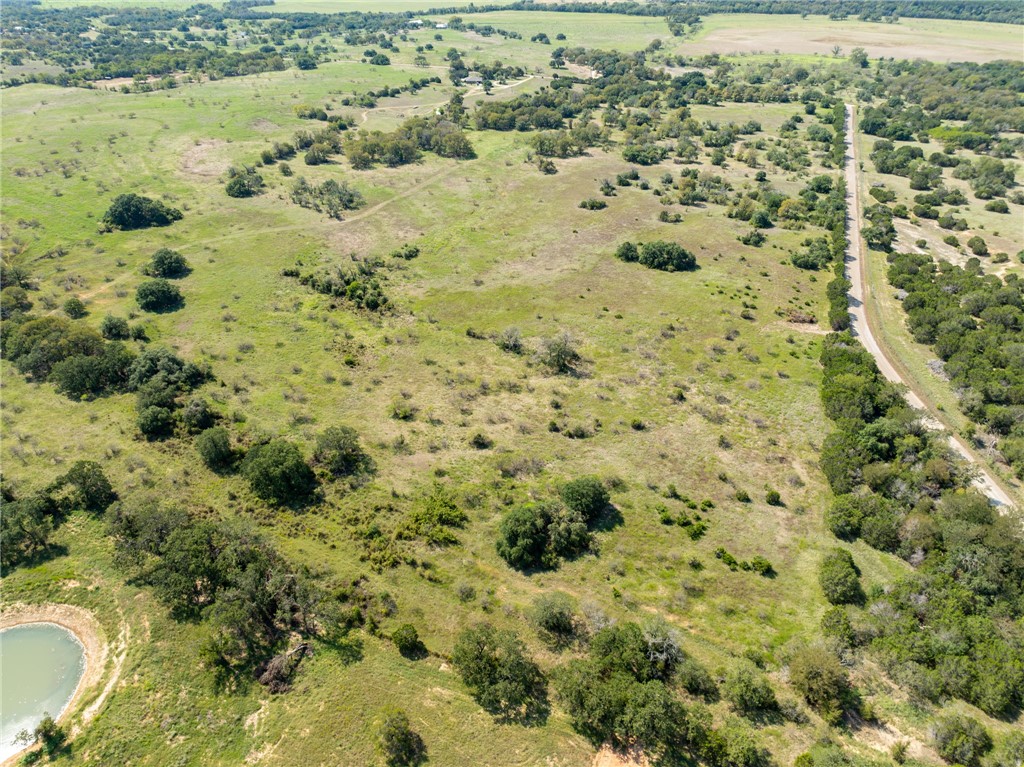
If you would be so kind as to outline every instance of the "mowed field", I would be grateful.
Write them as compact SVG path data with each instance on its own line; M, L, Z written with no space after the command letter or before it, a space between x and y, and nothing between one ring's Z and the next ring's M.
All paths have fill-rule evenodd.
M858 21L854 19L834 21L822 16L724 14L705 17L701 28L692 38L680 46L682 51L695 54L718 53L724 55L765 53L831 55L834 47L839 46L845 56L855 47L863 47L870 58L919 58L937 61L969 61L982 62L1003 59L1024 60L1024 27L1017 25L933 19L902 18L895 24Z
M43 486L76 458L98 459L124 497L155 495L198 513L255 518L295 560L348 580L360 577L395 601L383 631L411 621L432 653L448 654L460 629L483 619L518 631L547 670L566 659L539 642L527 619L536 596L562 590L591 613L638 621L660 616L684 631L684 648L714 671L754 652L776 670L789 642L815 634L825 604L815 577L821 553L837 543L820 522L828 494L815 458L828 427L818 400L820 327L788 325L779 314L790 308L825 316L824 278L793 268L787 255L816 230L771 229L761 249L737 242L750 225L727 218L723 206L670 207L684 216L679 224L660 223L658 198L635 187L620 188L602 212L577 207L627 167L617 148L557 162L558 174L543 176L530 161L527 134L468 132L478 159L458 162L429 155L413 166L357 172L344 159L314 168L292 161L296 177L348 180L367 200L341 222L294 205L279 167L261 168L268 190L256 199L231 199L223 191L228 166L254 162L261 150L311 126L293 114L297 104L324 104L368 129L389 130L408 115L429 113L452 94L448 83L365 110L340 106L343 96L441 72L410 67L411 45L388 68L337 60L311 72L284 72L195 84L148 95L24 85L4 92L3 185L6 236L38 278L37 312L80 296L96 326L107 312L144 322L152 342L211 365L215 379L202 390L241 442L272 435L293 439L309 455L317 432L340 423L357 428L378 469L371 483L349 492L328 485L325 504L304 511L272 510L255 498L240 477L208 472L187 439L145 443L137 433L131 395L74 403L4 367L2 458L6 474L24 491ZM4 600L71 602L91 608L125 652L118 683L98 716L74 741L74 760L110 765L372 764L375 726L384 705L401 705L426 742L432 764L589 765L594 752L557 709L542 727L499 724L481 710L440 657L406 661L391 644L357 631L342 645L318 644L288 694L272 697L257 685L218 696L196 658L203 630L168 619L165 608L113 567L102 522L76 516L54 536L67 553L4 579ZM596 536L597 550L554 571L527 576L510 569L494 550L500 516L515 503L553 496L559 483L586 473L614 480L617 518ZM453 44L480 57L542 65L551 49L527 42L532 29L566 33L569 45L644 48L663 20L496 12L474 20L524 32L524 42L445 32L431 65ZM410 544L422 566L372 571L356 531L372 521L386 527L439 482L471 517L458 546L438 551ZM420 247L420 257L390 266L385 287L397 306L391 315L360 314L281 275L281 270L386 255L407 242ZM140 313L133 298L143 265L159 247L176 248L191 260L183 309L164 315ZM99 235L96 225L113 196L131 191L167 200L186 215L169 228ZM584 360L578 376L551 376L530 357L504 354L485 336L515 326L531 348L563 329L577 338ZM614 259L614 247L626 240L675 240L697 255L699 271L664 274ZM759 120L767 138L802 105L728 105L693 108L698 120ZM779 764L788 764L813 741L813 727L775 721L757 728ZM698 541L659 520L660 506L684 512L684 502L664 497L670 484L695 502L709 501L707 534ZM868 589L905 571L904 563L858 543L851 545ZM871 702L914 733L914 710L893 698L879 678L862 686ZM741 559L765 555L777 570L774 578L730 570L713 556L719 546ZM774 186L794 197L819 167L795 173L770 171ZM738 188L753 184L754 170L733 161L713 170ZM548 82L537 75L485 98L505 98ZM640 173L652 182L683 169L669 161ZM592 432L580 440L549 430L551 422ZM411 422L390 417L396 400L415 408ZM874 755L865 732L850 747ZM780 491L784 506L766 504L768 488ZM478 433L494 442L486 451L471 446ZM716 718L730 718L725 703L716 703Z

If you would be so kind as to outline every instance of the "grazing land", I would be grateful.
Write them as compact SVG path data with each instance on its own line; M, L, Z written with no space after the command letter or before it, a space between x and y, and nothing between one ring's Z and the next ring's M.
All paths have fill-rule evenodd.
M989 515L965 468L878 377L849 335L844 286L846 101L891 108L886 125L934 117L895 142L970 161L1000 157L1002 189L976 199L977 177L913 166L934 188L959 189L968 226L951 246L935 219L897 216L885 249L969 263L961 242L981 234L994 255L979 263L1007 308L983 316L1012 333L1024 250L1021 107L1006 94L1020 78L1020 25L909 18L890 24L751 14L709 15L674 37L664 14L518 10L435 14L420 2L330 4L308 0L209 11L139 0L159 18L81 11L91 32L102 29L135 57L67 59L47 44L4 30L3 148L3 605L68 605L91 612L106 650L101 668L60 723L68 739L51 757L69 764L194 765L391 764L592 765L632 749L656 763L742 767L899 764L1010 767L1019 757L1023 679L1020 517ZM1011 387L976 432L1011 491L1020 493L1012 451L1024 428L1024 404ZM885 281L885 255L874 249L867 268L886 338L909 338L903 310ZM910 207L920 181L872 168L875 136L857 129L862 193L882 183ZM878 61L888 57L1001 63L963 66L979 90L949 95L945 66ZM927 383L958 429L966 426L957 391L936 376ZM193 51L187 70L135 42L141 36L171 52ZM292 18L291 13L374 12L382 16ZM928 347L918 343L907 367L927 371ZM404 10L424 11L424 27L410 29Z
M725 55L752 54L781 54L831 56L837 45L844 53L861 46L871 58L924 59L936 61L967 61L982 62L1004 59L1020 61L1023 57L1021 28L1011 25L932 19L905 18L894 24L849 20L833 20L823 16L768 16L753 14L709 15L694 36L680 45L680 50L691 55L714 53Z

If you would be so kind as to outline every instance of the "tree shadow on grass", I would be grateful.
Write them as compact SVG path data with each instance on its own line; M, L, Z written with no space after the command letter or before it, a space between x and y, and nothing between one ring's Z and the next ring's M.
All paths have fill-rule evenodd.
M619 509L614 505L609 503L594 519L591 525L591 529L595 532L609 532L619 527L624 524L624 518Z

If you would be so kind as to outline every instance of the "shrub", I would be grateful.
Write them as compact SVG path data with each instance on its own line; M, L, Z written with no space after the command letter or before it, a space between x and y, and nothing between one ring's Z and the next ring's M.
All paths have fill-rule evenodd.
M543 594L534 601L533 618L539 630L545 637L559 643L565 642L572 638L576 630L576 617L571 599L565 594L561 592L555 592L548 594Z
M251 448L242 463L241 471L258 497L276 504L283 504L296 499L305 499L312 493L316 483L313 473L294 444L283 440L276 440Z
M967 240L967 246L975 256L987 256L989 252L987 245L984 239L976 235Z
M126 319L107 314L100 323L100 330L103 337L109 340L121 340L128 339L130 335L129 325Z
M614 255L621 260L627 262L636 262L639 257L639 252L637 246L630 242L624 242L618 246Z
M199 432L212 426L215 419L215 415L206 400L200 397L193 397L183 408L181 416L183 425L191 432Z
M231 446L229 433L225 427L212 427L201 432L195 439L195 446L205 465L212 470L217 470L225 468L233 461L234 453Z
M992 747L992 740L986 729L976 720L960 714L949 714L938 719L935 725L933 739L936 750L946 762L967 767L978 767L982 758Z
M136 301L143 310L155 312L167 311L180 307L183 302L183 297L179 289L167 280L162 278L158 278L145 281L138 286L136 293Z
M540 669L527 654L524 645L514 632L496 629L490 624L484 623L463 630L459 635L452 653L452 663L475 699L486 710L505 719L532 720L546 713L546 682Z
M592 523L607 506L610 500L609 494L600 480L594 476L585 476L569 482L562 486L560 496L564 504L569 508L579 513L588 524Z
M109 227L119 229L128 230L159 226L165 226L183 218L181 211L170 207L159 201L135 194L131 193L119 195L115 198L103 217L103 223Z
M178 252L165 248L161 248L154 253L149 262L142 271L148 276L168 279L179 278L187 275L191 270L188 260Z
M391 635L392 640L401 654L406 657L413 658L420 656L424 653L425 648L418 635L416 628L411 624L406 623L397 628Z
M642 243L639 247L638 262L649 268L665 271L681 271L692 270L697 267L696 257L676 243L661 241L655 241L648 243Z
M242 198L254 196L258 194L262 191L264 184L263 176L251 169L246 169L242 171L236 171L227 183L225 189L227 195L236 198Z
M563 374L572 372L575 366L581 359L575 339L566 331L562 331L552 337L542 340L540 349L537 354L537 358L540 363L556 373Z
M985 204L984 209L987 211L1005 214L1009 212L1008 206L1005 200L999 199L995 199Z
M412 730L408 717L403 711L396 709L386 711L378 732L378 749L384 758L388 767L413 767L423 762L426 757L426 749L421 737Z
M766 494L766 504L774 506L784 506L779 492L773 489L769 489Z
M173 430L173 416L170 410L164 407L150 406L140 412L137 419L137 424L141 432L149 439L154 439L168 435Z
M117 498L117 494L99 464L93 461L80 460L75 462L69 471L60 477L48 488L47 492L54 495L63 490L69 491L69 495L57 500L71 510L79 509L96 513L105 511Z
M751 713L771 710L777 708L777 702L773 689L765 676L751 662L744 662L729 671L722 685L723 696L738 710L745 713Z
M855 640L855 633L850 618L845 608L841 606L833 606L827 610L822 617L820 624L822 635L828 639L836 640L844 647L851 647Z
M582 209L591 210L601 210L607 208L607 203L604 201L591 198L590 199L586 199L580 202L578 207Z
M519 329L515 327L511 327L501 332L495 340L496 345L504 351L515 354L520 354L523 350L523 341Z
M822 647L813 646L804 648L797 652L789 663L790 681L810 705L829 720L837 721L849 692L849 682L846 672L834 655Z
M62 308L65 314L72 319L79 319L85 316L87 313L86 307L82 301L76 297L72 297L65 301Z
M560 556L570 558L584 552L590 541L585 520L579 513L556 504L531 502L522 505L507 514L501 522L497 544L497 552L511 566L521 570L542 567L555 567Z
M337 477L357 474L370 468L370 459L361 446L358 433L353 428L346 426L337 426L328 428L318 436L313 456L314 462L324 468L333 476Z
M818 579L821 587L827 600L834 605L851 604L862 604L865 597L859 578L859 571L851 555L843 549L834 549L823 558L820 565Z

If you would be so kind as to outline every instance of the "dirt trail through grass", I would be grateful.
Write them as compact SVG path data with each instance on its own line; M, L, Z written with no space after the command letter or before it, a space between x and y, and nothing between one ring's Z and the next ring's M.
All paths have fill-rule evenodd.
M846 257L848 279L851 283L849 299L851 318L851 332L871 353L883 375L890 381L906 386L905 397L911 406L925 413L924 422L929 428L946 431L950 445L956 452L974 466L977 472L973 484L1003 511L1015 505L1009 494L987 470L966 443L950 429L936 409L930 405L909 374L881 346L871 327L865 303L872 287L867 284L865 263L867 255L861 232L862 211L855 134L854 107L846 104L846 128L847 138L846 175L847 193L849 197L848 214L849 245Z

